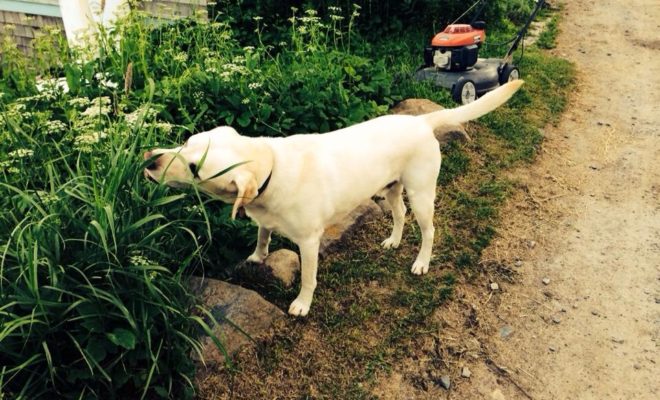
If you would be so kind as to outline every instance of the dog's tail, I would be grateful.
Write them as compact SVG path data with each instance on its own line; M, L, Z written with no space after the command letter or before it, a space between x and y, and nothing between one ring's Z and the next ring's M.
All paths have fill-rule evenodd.
M434 128L443 124L459 124L476 119L494 110L511 98L523 83L523 80L514 80L486 94L475 101L457 108L440 110L427 114L421 115L420 118L423 118L430 126Z

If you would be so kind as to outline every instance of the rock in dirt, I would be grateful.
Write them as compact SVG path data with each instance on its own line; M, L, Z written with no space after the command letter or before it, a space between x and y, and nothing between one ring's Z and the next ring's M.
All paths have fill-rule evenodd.
M492 284L491 282L489 286L492 291L496 291L499 290L499 285L497 283L493 282Z
M285 288L290 288L293 284L297 275L300 270L300 263L299 258L296 252L286 249L280 249L268 255L262 263L258 263L245 261L237 265L233 275L241 280L264 284L270 284L278 282Z
M392 114L415 115L420 115L444 109L443 107L427 99L408 99L399 103L389 111ZM462 142L466 142L471 140L464 128L460 125L448 125L450 124L440 126L434 129L434 134L441 146L443 146L455 140Z
M550 279L546 277L547 278L543 278L542 281L542 283L545 285L549 285L551 281L550 280Z
M225 347L226 353L230 355L234 353L241 347L250 343L266 334L274 323L285 318L285 314L278 308L265 300L256 292L218 280L206 278L193 277L190 282L190 286L193 292L211 313L218 323L215 327L207 320L214 333ZM206 366L225 363L225 354L216 347L210 336L202 336L201 341L203 347L202 352ZM254 340L251 340L233 326L238 326ZM192 357L197 358L195 352Z
M359 224L382 213L382 209L371 199L362 204L342 219L327 227L322 237L319 252L321 256L326 256L331 253L336 244L338 244L344 235Z
M451 383L450 376L448 375L442 375L439 382L441 386L445 389L449 390L450 386L451 388Z
M280 249L268 255L264 261L264 264L276 279L280 280L285 288L289 288L291 287L300 269L300 261L297 253L287 249Z
M503 325L499 330L500 337L504 339L508 338L513 332L513 328L512 327L508 325Z
M470 378L471 374L471 372L468 367L463 367L461 372L461 376L465 378Z
M491 399L494 400L506 400L505 396L503 394L500 389L495 389L491 394Z

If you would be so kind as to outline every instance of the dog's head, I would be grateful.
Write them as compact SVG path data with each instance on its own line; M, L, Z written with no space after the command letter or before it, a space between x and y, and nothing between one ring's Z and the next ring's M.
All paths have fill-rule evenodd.
M181 146L170 149L155 149L144 153L144 159L148 161L144 173L147 178L177 188L189 187L194 185L202 191L215 196L228 203L233 203L232 218L236 216L238 210L256 198L260 182L269 174L272 167L272 152L256 139L240 136L232 127L220 127L212 130L193 135Z

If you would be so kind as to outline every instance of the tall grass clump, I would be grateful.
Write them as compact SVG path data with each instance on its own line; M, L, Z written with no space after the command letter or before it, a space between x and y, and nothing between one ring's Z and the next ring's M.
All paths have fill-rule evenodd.
M142 153L148 148L177 144L190 134L220 125L233 125L246 134L283 134L331 130L365 120L386 110L389 79L383 65L349 52L348 36L353 22L339 18L323 20L310 10L298 15L293 11L285 38L277 44L239 45L226 22L201 24L191 19L170 24L157 24L136 12L97 39L100 47L87 55L68 48L55 31L37 40L34 58L28 59L4 40L0 105L0 392L12 398L190 398L193 394L191 354L201 351L195 333L209 328L186 283L191 273L213 264L221 268L241 256L251 243L243 238L253 228L247 223L230 221L227 207L192 193L174 192L144 180Z
M212 236L212 220L205 217L204 206L197 197L171 192L161 186L148 184L143 177L142 149L178 140L181 129L156 118L162 106L154 104L148 90L140 97L126 98L113 70L104 69L105 58L81 63L76 55L63 52L61 64L42 69L15 52L14 66L3 65L3 95L0 99L0 392L10 398L192 398L194 366L190 356L200 351L196 330L208 328L186 284L192 268L201 266ZM24 73L23 86L13 81Z

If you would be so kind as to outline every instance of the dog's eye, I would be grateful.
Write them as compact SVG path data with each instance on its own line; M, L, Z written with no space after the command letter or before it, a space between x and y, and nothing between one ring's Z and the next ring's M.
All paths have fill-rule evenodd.
M196 164L194 163L189 163L189 167L192 173L194 178L199 178L198 172L198 168Z

